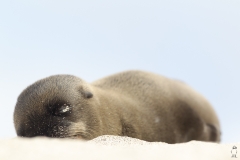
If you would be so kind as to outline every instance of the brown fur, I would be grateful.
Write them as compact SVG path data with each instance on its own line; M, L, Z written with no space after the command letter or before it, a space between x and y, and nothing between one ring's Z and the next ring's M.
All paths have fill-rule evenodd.
M14 120L16 132L20 136L32 137L35 136L61 137L92 139L101 135L116 135L133 137L148 141L160 141L170 143L186 142L192 140L213 141L220 142L220 127L218 119L214 111L211 106L202 96L180 81L172 80L156 74L140 71L128 71L120 73L101 79L90 84L76 77L67 75L62 75L52 76L38 81L23 91L19 97L14 112Z

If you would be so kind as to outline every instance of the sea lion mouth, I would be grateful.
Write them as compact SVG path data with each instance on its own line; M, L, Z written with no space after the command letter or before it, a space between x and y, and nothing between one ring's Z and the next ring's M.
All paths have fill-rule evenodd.
M77 139L91 139L92 135L87 131L85 123L81 122L74 122L76 123L71 123L71 124L68 128L68 133L67 131L68 135L67 133L66 138Z
M64 138L75 139L79 139L83 140L87 138L84 138L80 135L70 135L72 136L68 136Z

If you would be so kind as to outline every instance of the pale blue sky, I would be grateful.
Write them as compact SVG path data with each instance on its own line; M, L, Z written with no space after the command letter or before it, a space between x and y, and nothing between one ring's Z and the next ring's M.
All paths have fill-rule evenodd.
M239 99L240 81L240 0L203 0L199 1L185 0L116 0L112 1L108 0L99 1L95 0L82 1L72 0L67 1L59 0L38 0L34 1L26 0L19 1L15 0L0 1L0 101L0 124L1 128L0 138L16 136L13 125L13 112L17 97L23 89L40 78L55 74L72 74L80 77L90 82L110 74L131 69L139 69L153 72L184 81L206 97L214 107L219 116L222 128L222 143L240 142L240 103Z

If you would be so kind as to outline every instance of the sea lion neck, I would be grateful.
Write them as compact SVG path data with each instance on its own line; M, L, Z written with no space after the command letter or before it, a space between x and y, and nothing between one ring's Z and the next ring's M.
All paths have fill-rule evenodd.
M101 117L101 121L100 125L102 126L103 130L102 134L109 134L125 136L142 138L142 134L136 134L137 130L139 130L139 129L136 125L132 123L132 119L136 119L136 120L140 118L139 116L134 116L133 114L139 115L139 111L136 110L136 102L130 98L124 95L120 94L116 91L109 89L103 89L100 87L93 87L94 90L98 96L99 106L99 116ZM128 106L133 106L131 107L127 107L122 104L126 104ZM118 128L114 127L116 126L120 126Z

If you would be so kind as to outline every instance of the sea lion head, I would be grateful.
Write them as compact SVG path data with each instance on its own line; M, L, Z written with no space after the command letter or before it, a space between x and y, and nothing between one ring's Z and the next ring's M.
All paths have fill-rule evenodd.
M27 137L43 136L61 138L74 138L91 139L97 136L95 132L99 128L100 122L97 111L97 109L94 109L98 104L97 98L94 94L89 84L88 84L79 78L69 75L55 75L38 81L26 88L19 96L15 107L14 114L14 123L16 132L18 136Z

